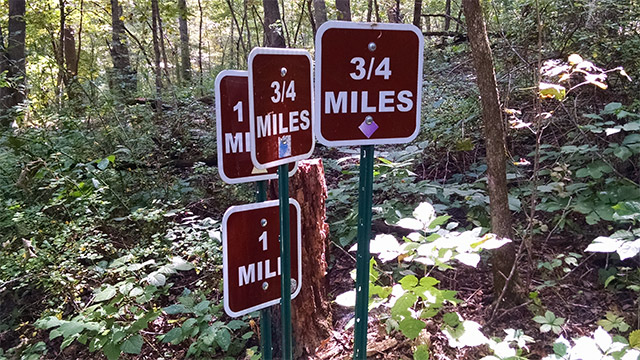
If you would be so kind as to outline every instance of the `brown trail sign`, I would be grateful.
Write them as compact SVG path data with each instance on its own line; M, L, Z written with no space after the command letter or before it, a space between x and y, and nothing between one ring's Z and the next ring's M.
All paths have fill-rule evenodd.
M423 52L423 36L415 26L407 24L355 23L330 20L321 26L316 37L315 116L314 132L320 143L331 146L367 145L405 143L413 140L419 132L422 82Z
M312 61L308 51L292 49L256 48L251 51L248 59L249 75L249 97L250 131L252 140L251 157L256 168L268 168L307 158L313 153L314 141L312 126L313 101Z
M247 71L229 70L224 70L217 75L215 85L216 125L218 168L219 174L223 181L230 184L277 179L277 168L259 169L253 165L250 154L251 144L249 116L248 75ZM296 171L295 163L290 165L289 177Z
M281 296L281 276L279 235L279 202L275 200L265 202L231 207L225 212L222 225L223 239L223 253L224 309L229 316L236 317L277 304ZM298 295L301 287L302 274L301 259L301 225L300 206L295 199L289 199L289 207L291 215L290 232L295 238L291 243L291 282L292 298Z

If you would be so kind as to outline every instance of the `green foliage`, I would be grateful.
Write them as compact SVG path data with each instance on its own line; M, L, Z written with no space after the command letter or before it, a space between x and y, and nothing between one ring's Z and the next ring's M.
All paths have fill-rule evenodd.
M562 326L565 322L565 319L561 317L556 317L554 313L548 310L547 310L543 316L538 315L533 318L534 321L540 324L540 331L543 333L547 332L552 331L556 334L560 334L562 331Z
M624 318L619 316L613 312L609 311L605 314L605 318L598 321L597 324L601 326L605 330L609 333L612 329L616 329L621 332L625 332L629 330L630 326L624 321Z
M182 323L179 327L175 327L165 334L157 337L161 342L176 345L188 340L192 340L187 353L187 357L193 356L200 357L206 354L215 354L218 349L230 356L236 356L243 350L248 339L253 336L253 331L247 331L248 323L240 320L233 320L227 323L220 320L222 313L222 304L213 304L202 296L185 289L178 299L178 303L166 307L162 310L169 315L179 315ZM243 333L238 337L233 333Z

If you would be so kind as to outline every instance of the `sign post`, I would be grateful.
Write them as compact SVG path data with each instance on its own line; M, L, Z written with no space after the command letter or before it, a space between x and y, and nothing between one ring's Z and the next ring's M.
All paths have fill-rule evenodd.
M315 86L316 98L314 130L319 142L329 146L361 145L359 192L356 279L356 301L354 339L354 359L366 359L368 317L370 240L371 230L374 145L404 143L412 141L419 133L422 80L423 36L415 26L402 24L355 23L336 21L331 21L323 24L318 30L316 37L316 81Z
M266 180L277 178L276 168L266 169L257 169L253 164L250 156L251 142L248 116L249 112L248 75L246 71L226 70L217 75L215 85L217 142L218 168L221 179L227 183L234 184L255 181L257 188L256 201L261 202L266 201ZM272 360L271 316L269 311L261 308L260 313L261 346L263 359ZM296 172L296 163L291 163L289 167L289 176Z
M287 172L289 163L309 157L313 151L314 143L312 122L313 108L313 96L312 61L308 51L292 49L256 48L251 51L248 59L249 79L249 92L250 134L252 140L251 159L256 168L261 169L278 166L279 196L280 247L282 270L281 283L282 355L284 359L292 359L291 292L291 286L299 287L290 276L290 240L289 223L290 219L288 181Z

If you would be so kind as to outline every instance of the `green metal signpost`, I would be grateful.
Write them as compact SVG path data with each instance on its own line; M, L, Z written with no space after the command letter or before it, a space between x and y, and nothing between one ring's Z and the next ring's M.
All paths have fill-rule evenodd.
M251 51L248 59L249 85L249 104L250 136L252 140L251 157L254 166L259 169L278 167L281 285L282 353L282 359L293 359L291 312L291 300L292 286L296 292L300 289L301 278L296 282L291 276L291 254L289 195L288 182L289 163L308 158L313 151L314 141L312 125L313 99L312 59L307 51L296 49L256 48Z
M265 360L272 360L272 343L271 320L271 315L268 308L260 310L260 331L261 335L260 340L262 352L262 358ZM267 200L266 189L266 180L256 182L256 198L257 202L263 202Z
M328 146L361 146L359 192L356 273L356 299L354 341L354 359L366 359L368 317L370 240L371 234L372 198L374 145L407 143L415 139L419 132L422 79L423 36L415 26L404 24L357 23L339 21L328 21L318 29L316 36L316 74L315 85L316 101L314 121L314 131L319 142Z
M369 268L371 227L372 207L372 196L374 153L374 145L361 146L360 162L359 185L357 244L356 269L356 302L354 346L354 359L366 359L368 312L369 286Z

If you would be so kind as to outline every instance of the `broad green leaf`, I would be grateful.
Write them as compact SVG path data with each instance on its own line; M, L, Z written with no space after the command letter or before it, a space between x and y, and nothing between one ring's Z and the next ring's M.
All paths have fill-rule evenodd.
M446 325L453 327L455 327L459 325L461 321L459 315L456 313L447 313L443 315L443 320Z
M100 302L104 301L109 300L115 296L117 292L115 287L111 285L107 285L104 289L97 293L94 299L94 302Z
M162 339L162 343L170 343L174 345L179 344L182 340L183 332L181 328L174 328L164 335L163 335Z
M432 287L440 283L440 281L432 277L424 277L420 279L420 285L423 286L428 287Z
M108 360L117 360L120 356L121 353L120 344L113 343L111 342L107 342L102 349L103 354L104 353Z
M238 320L232 320L226 325L232 330L238 330L246 326L246 323L244 321Z
M166 281L166 279L165 275L161 273L156 271L148 275L145 279L150 285L159 286L157 287L165 285Z
M429 360L429 346L425 344L424 344L417 346L417 347L413 355L413 359L416 360Z
M544 324L548 322L547 318L543 316L538 315L533 318L534 321L541 324Z
M404 290L408 290L418 285L418 280L416 276L412 275L407 275L399 281L399 282Z
M633 154L631 150L628 147L624 146L619 146L614 149L614 155L624 161L625 161L630 158Z
M174 304L167 307L163 308L163 312L164 311L168 314L172 315L173 314L187 313L189 312L184 305L180 304Z
M613 102L608 104L607 104L604 109L604 110L600 113L605 115L608 114L613 114L622 107L622 104L617 102Z
M41 329L49 329L53 327L62 325L66 321L58 319L56 316L47 316L46 318L40 319L36 321L35 326Z
M567 353L568 348L567 345L561 342L555 342L553 345L553 350L555 355L562 357L564 357Z
M143 343L143 339L141 335L139 333L128 338L121 346L121 351L125 353L132 354L140 354Z
M231 335L229 331L225 328L220 328L217 332L215 336L215 339L218 344L223 351L227 351L231 343Z
M423 321L415 319L411 317L408 317L399 322L399 327L401 331L407 338L411 339L415 339L426 326L426 325Z
M640 348L640 330L635 330L629 334L629 346L633 348Z
M190 263L179 257L173 257L172 259L172 263L171 265L175 270L186 271L190 270L194 268L193 264Z
M197 321L195 318L189 318L181 326L183 334L187 334L190 332L194 325L196 325Z
M539 93L542 98L554 98L559 101L562 101L566 96L566 88L563 86L554 84L546 83L539 83Z
M105 158L98 162L97 167L97 168L101 170L105 170L108 166L110 162L108 158Z
M203 313L207 311L209 307L210 303L210 301L206 300L204 300L202 301L193 307L194 312L201 313Z
M630 122L624 125L623 124L623 129L630 132L632 131L636 131L640 130L640 121L632 121L634 122ZM624 112L621 112L619 115Z

